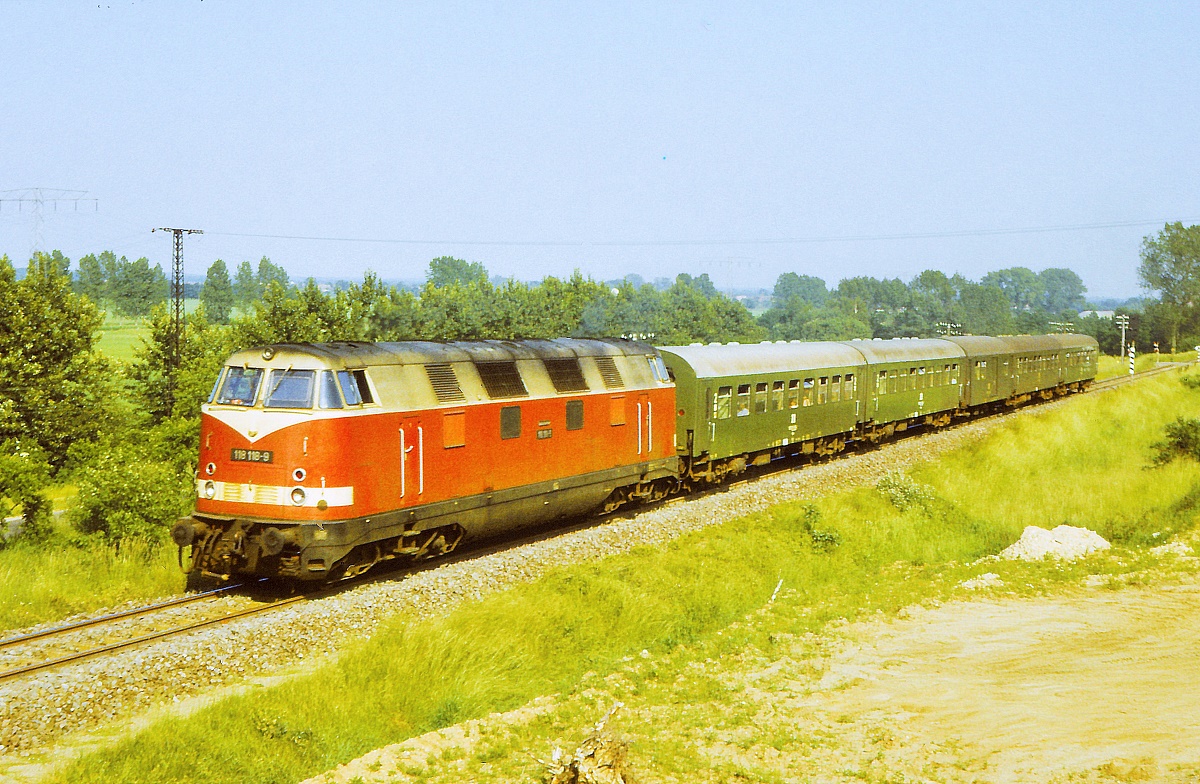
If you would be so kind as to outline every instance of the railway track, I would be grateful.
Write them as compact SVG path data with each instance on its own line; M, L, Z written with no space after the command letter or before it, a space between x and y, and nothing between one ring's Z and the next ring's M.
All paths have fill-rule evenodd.
M58 655L46 656L11 667L0 672L0 682L48 671L210 627L277 610L373 582L397 579L428 569L498 551L515 548L531 542L598 524L605 519L630 516L641 511L640 507L621 511L603 518L591 516L570 521L565 525L547 526L518 539L499 543L486 544L428 562L390 569L362 578L304 593L262 601L249 607L181 623L167 624L160 628L133 634L113 633L114 639ZM194 605L201 606L223 596L253 588L255 584L236 584L128 610L0 640L0 657L13 657L11 652L38 644L44 649L56 640L87 632L93 637L105 637L104 627L117 627L129 621ZM1093 383L1087 392L1103 391L1181 367L1181 363L1161 366L1132 375L1117 376ZM796 465L766 467L741 480L702 491L696 495L703 496L746 484L764 476L784 471L796 470ZM669 497L663 504L681 503L695 495Z

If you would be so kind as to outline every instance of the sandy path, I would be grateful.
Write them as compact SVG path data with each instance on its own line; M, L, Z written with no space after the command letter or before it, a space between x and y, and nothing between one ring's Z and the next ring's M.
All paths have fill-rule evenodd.
M1135 778L1200 782L1200 586L1186 585L1098 592L1081 596L1019 600L957 602L892 623L857 624L849 628L851 644L831 661L820 690L795 699L794 706L840 716L886 715L904 730L911 752L926 744L954 744L986 764L972 773L982 781L1029 782L1102 768L1110 772L1136 765Z

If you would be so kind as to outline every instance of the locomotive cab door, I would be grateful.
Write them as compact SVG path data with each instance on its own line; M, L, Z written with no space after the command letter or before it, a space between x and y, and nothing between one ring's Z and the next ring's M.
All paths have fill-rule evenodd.
M425 436L424 429L418 416L403 419L399 431L400 448L399 475L400 496L403 503L414 503L419 501L424 492L425 478L424 452L425 448Z

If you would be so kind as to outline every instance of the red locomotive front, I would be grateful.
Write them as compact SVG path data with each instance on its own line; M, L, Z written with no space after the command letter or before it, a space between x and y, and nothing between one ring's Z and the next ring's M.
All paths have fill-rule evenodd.
M654 347L636 342L562 339L541 341L285 344L239 352L229 359L203 409L195 512L173 528L175 543L191 547L193 571L225 577L238 573L322 580L355 575L390 557L422 558L447 552L466 539L498 535L510 530L635 499L660 497L678 482L674 438L674 388Z

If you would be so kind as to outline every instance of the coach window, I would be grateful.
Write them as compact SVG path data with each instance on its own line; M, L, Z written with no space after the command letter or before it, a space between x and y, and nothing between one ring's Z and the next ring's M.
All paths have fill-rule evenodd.
M737 410L736 414L738 417L750 415L750 384L743 384L738 386L737 405Z
M888 383L888 389L889 393L896 393L899 389L899 369L893 369L889 372Z
M500 415L500 433L501 439L512 439L519 438L521 434L521 410L520 406L506 406L501 408Z
M712 417L714 420L731 418L732 410L732 386L721 386L718 390L713 400L713 413Z
M793 379L788 381L787 403L789 409L794 409L800 407L800 383L799 379Z
M830 392L830 402L840 402L841 382L841 374L833 376L832 380L832 384Z
M817 405L825 404L828 400L828 377L820 377L819 379L817 391Z
M784 381L775 381L772 383L771 402L771 410L776 412L784 409Z
M928 388L930 385L930 379L926 375L926 369L923 365L918 368L918 388Z
M846 374L844 381L844 388L843 399L848 400L853 399L856 395L856 380L854 374Z
M764 413L767 411L768 397L768 384L765 382L756 383L754 399L754 413Z
M917 374L917 368L913 367L909 369L908 388L910 390L915 390L919 388L919 378Z
M952 373L951 383L957 385L960 379L959 376L959 365L955 363L951 365L951 375Z
M614 426L626 425L625 397L624 394L610 398L610 424Z
M333 372L326 370L322 370L320 376L319 399L319 406L324 409L340 409L344 407L338 390L338 386Z
M886 370L881 370L878 375L877 386L877 394L882 395L887 393L888 373Z
M803 402L803 406L807 407L813 405L814 401L815 383L814 378L805 378L803 384L804 391Z
M566 429L569 431L582 430L584 425L584 402L581 400L571 400L566 403Z
M465 446L465 411L446 412L443 417L443 438L444 448L452 448ZM517 427L519 436L519 408ZM503 427L503 414L502 416L502 429Z
M750 413L750 384L738 384L738 417L749 417Z

